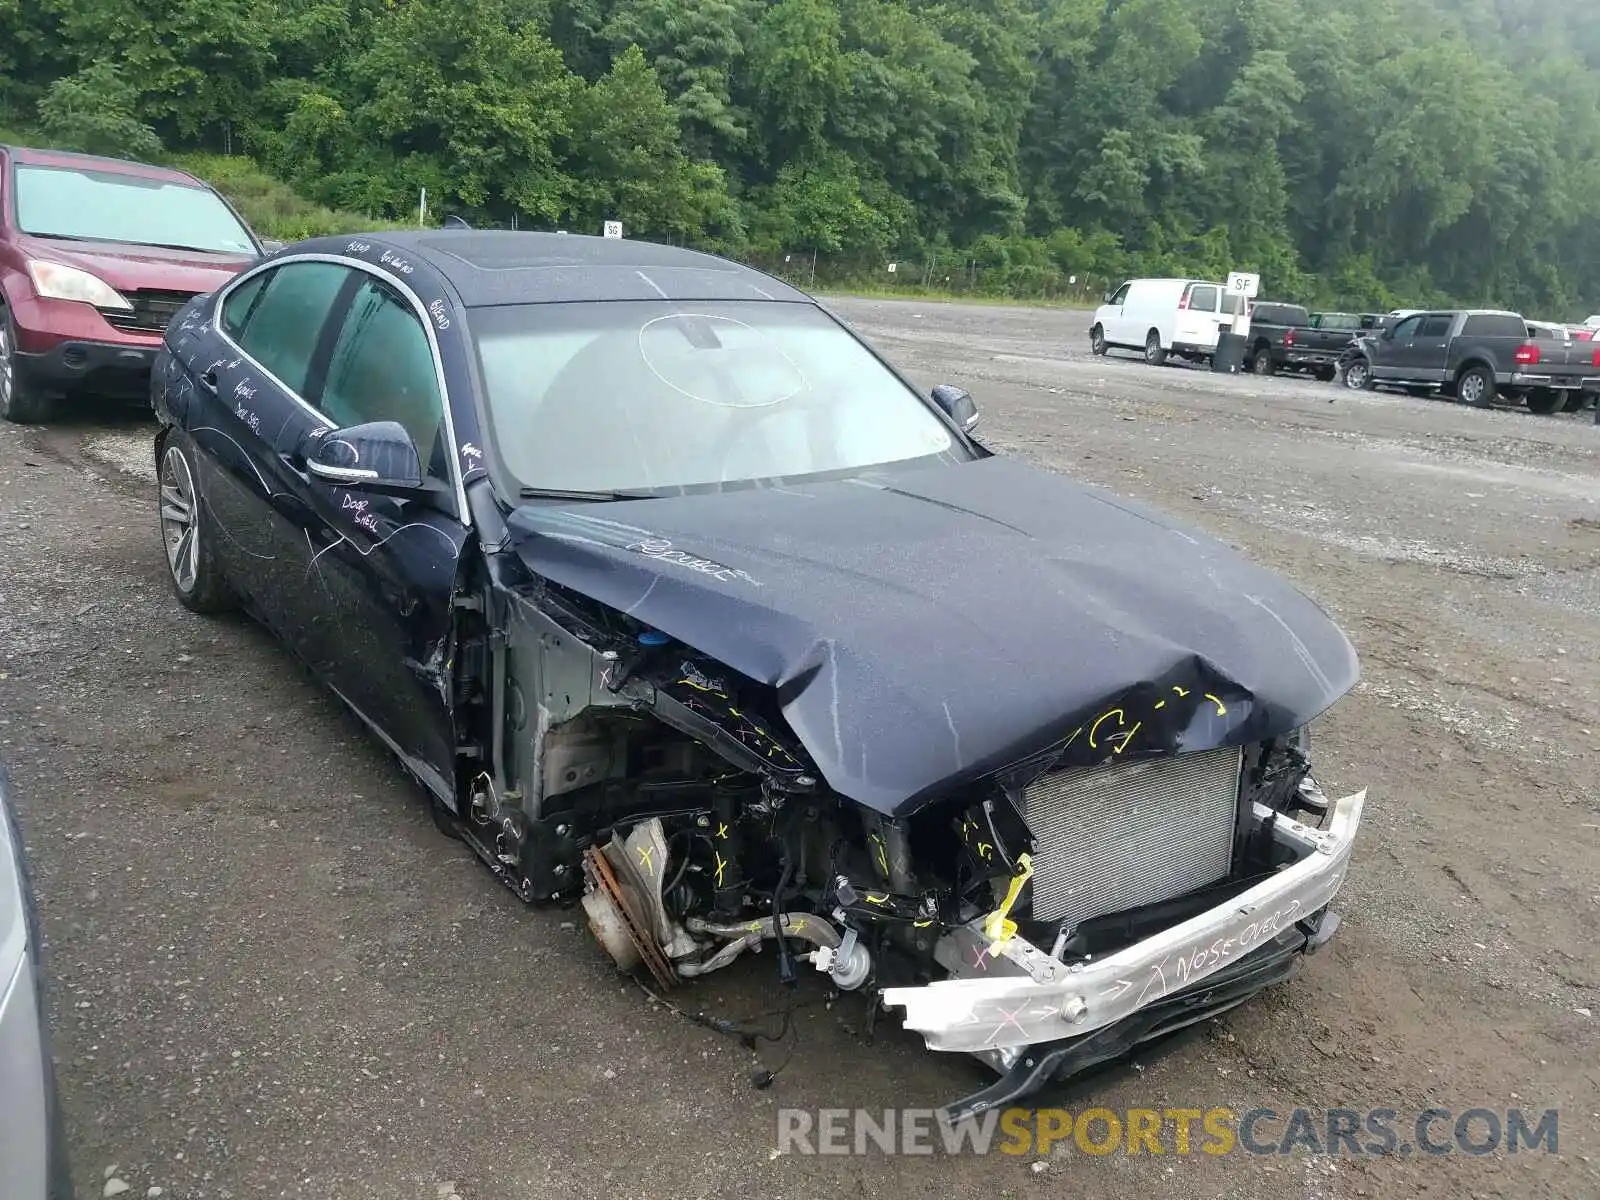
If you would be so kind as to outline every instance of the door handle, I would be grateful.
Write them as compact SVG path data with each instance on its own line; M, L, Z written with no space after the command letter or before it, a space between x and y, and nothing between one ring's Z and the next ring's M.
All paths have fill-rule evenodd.
M202 373L199 378L200 384L215 395L218 391L218 377L215 368L211 368Z

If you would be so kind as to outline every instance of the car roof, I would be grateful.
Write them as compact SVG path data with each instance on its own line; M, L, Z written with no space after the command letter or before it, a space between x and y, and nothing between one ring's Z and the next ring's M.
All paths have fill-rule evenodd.
M640 240L539 232L492 230L393 231L319 239L287 247L285 254L332 250L343 253L352 239L391 249L435 267L454 287L467 307L519 304L633 300L716 301L744 300L815 303L808 295L760 271L711 254Z
M1 149L16 163L36 166L92 169L152 180L164 180L202 186L201 181L181 170L137 161L62 150L43 149L11 145L0 145Z

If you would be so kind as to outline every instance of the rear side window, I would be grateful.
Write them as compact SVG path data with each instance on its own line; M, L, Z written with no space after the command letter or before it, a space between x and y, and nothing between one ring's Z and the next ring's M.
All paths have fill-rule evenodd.
M286 264L264 274L270 277L245 311L237 314L243 323L237 333L230 332L242 349L292 391L303 395L312 359L321 333L339 293L349 277L348 269L331 263L301 262ZM224 327L230 316L226 302L224 308Z
M1519 318L1514 315L1492 314L1476 314L1468 317L1464 323L1463 336L1504 337L1526 338L1528 334L1528 326Z
M1424 317L1421 321L1415 336L1419 338L1443 338L1447 336L1453 319L1447 315L1433 315Z
M1309 313L1301 307L1289 305L1268 303L1255 305L1252 319L1262 323L1290 326L1307 326L1310 321Z
M1214 285L1207 285L1198 284L1190 285L1188 307L1192 311L1213 312L1217 311L1220 288Z
M257 299L263 291L271 272L264 272L241 285L231 292L222 307L221 322L224 332L235 339L239 338Z

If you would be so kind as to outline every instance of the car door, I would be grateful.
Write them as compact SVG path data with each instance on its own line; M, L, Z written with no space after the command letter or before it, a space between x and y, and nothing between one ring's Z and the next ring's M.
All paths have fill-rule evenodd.
M453 788L455 753L451 683L452 596L467 530L448 505L427 496L396 497L320 480L301 469L294 472L294 486L307 514L308 553L298 592L299 618L315 668L364 717L382 733L425 783L447 795ZM365 273L329 335L327 364L308 400L327 421L340 428L376 421L396 421L409 432L426 476L456 494L456 458L445 416L446 398L436 345L413 297L398 284Z
M1114 344L1129 344L1128 321L1125 309L1133 283L1129 281L1123 283L1107 302L1104 318L1102 323L1107 341Z
M1409 350L1423 316L1419 314L1398 320L1385 336L1379 336L1374 345L1371 366L1372 378L1378 380L1393 380L1409 378Z
M1196 282L1188 284L1176 314L1176 325L1169 344L1177 343L1209 350L1216 347L1220 322L1219 305L1223 288L1217 284Z
M350 268L328 262L287 260L239 279L220 294L213 319L183 352L184 427L202 453L196 457L201 498L216 534L212 541L225 574L245 605L295 652L305 651L294 598L307 556L307 514L297 488L298 476L285 456L308 426L330 427L301 397L314 378L331 319L355 282Z
M1446 362L1451 329L1454 322L1453 315L1446 313L1423 314L1406 349L1403 364L1405 378L1434 382L1444 381L1446 373Z

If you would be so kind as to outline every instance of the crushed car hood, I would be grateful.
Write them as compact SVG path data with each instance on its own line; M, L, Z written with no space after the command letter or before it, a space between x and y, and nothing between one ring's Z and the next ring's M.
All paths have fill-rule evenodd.
M832 789L880 812L902 816L967 781L1041 754L1064 766L1245 744L1305 725L1354 684L1358 668L1353 648L1325 613L1302 593L1207 535L1102 490L998 456L968 463L887 470L852 479L611 503L522 505L509 519L514 549L530 570L612 607L775 689L786 719Z

